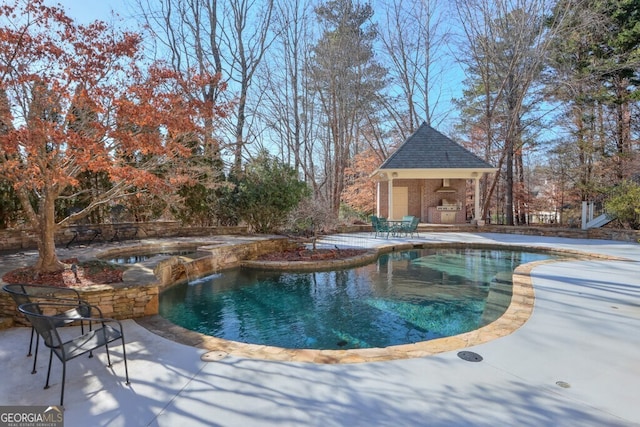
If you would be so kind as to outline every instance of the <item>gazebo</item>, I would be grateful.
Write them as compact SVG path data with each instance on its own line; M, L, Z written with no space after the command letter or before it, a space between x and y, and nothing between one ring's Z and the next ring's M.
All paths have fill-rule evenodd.
M418 217L422 223L445 224L459 224L467 222L466 206L466 183L469 179L474 181L473 210L471 219L476 223L480 222L479 183L484 174L497 172L496 168L425 123L424 123L370 176L377 182L376 201L376 216L398 219L406 215L412 215Z

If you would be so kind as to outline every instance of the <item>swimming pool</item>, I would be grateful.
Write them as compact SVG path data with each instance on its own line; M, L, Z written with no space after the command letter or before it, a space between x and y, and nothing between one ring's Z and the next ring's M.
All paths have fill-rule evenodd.
M356 268L326 272L304 273L286 273L239 268L230 270L187 284L177 285L163 292L160 299L160 314L175 324L205 334L234 341L288 348L331 349L348 349L381 347L425 341L460 334L489 324L503 314L511 301L511 273L519 264L552 258L550 254L507 250L466 248L462 249L420 249L382 254L374 264Z

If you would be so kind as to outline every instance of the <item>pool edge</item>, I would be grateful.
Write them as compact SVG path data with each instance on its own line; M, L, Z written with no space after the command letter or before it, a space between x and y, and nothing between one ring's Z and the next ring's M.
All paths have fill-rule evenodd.
M339 350L293 349L237 342L206 335L181 327L158 315L135 319L137 323L154 333L172 341L202 349L207 351L202 357L203 361L220 359L220 353L225 353L236 357L284 362L301 362L323 364L339 364L377 362L425 357L445 352L463 349L492 341L511 334L524 325L532 314L535 302L535 294L531 278L531 271L538 266L543 264L563 261L556 259L536 261L520 265L514 270L512 296L511 302L503 315L491 323L478 329L454 336L419 342L379 348ZM215 357L207 357L208 352L215 353Z

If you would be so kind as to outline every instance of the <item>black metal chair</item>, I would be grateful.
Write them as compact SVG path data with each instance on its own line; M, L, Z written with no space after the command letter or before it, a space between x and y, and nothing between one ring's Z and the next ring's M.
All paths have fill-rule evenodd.
M58 326L63 326L81 318L91 316L91 306L85 301L81 297L78 291L74 289L44 285L28 284L8 284L3 286L3 290L9 294L15 302L17 307L24 304L39 302L60 302L74 304L74 307L59 315L57 319ZM37 372L36 368L39 342L34 333L34 328L32 327L28 354L27 357L32 355L34 336L36 337L36 346L34 359L33 363L32 374ZM83 334L84 332L84 322L81 322L81 328Z
M108 344L117 340L121 340L125 370L126 385L130 384L129 379L123 328L121 322L114 319L103 317L99 307L91 306L93 311L100 315L92 317L64 317L63 313L74 309L74 305L62 303L30 303L19 306L18 310L27 317L37 332L43 339L45 344L50 350L49 362L45 388L48 390L53 353L63 364L60 406L63 406L66 374L66 362L87 353L91 355L92 351L105 346L109 368L112 366L109 352ZM71 322L78 321L86 321L89 325L89 331L71 339L64 341L59 334L60 320ZM101 326L97 329L92 328L93 323L97 323Z

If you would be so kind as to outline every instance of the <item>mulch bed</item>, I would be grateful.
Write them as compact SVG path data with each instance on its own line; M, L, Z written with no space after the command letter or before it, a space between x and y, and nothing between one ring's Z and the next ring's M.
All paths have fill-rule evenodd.
M73 258L60 261L69 266L65 270L56 272L46 273L39 273L32 267L27 267L16 269L5 274L1 279L7 283L32 284L39 284L62 287L84 287L97 284L106 284L122 282L124 268L107 262L96 260L84 262L80 263L77 258ZM75 273L72 268L72 264L76 266Z

